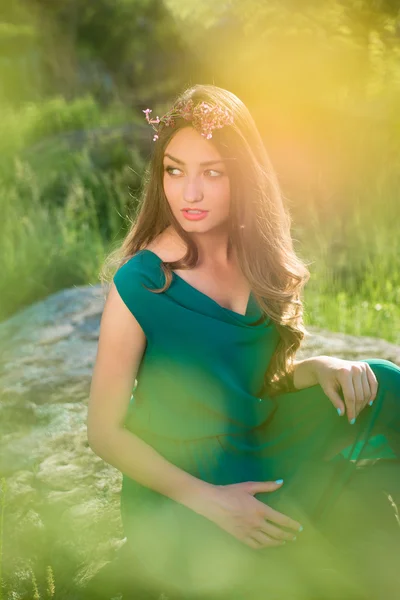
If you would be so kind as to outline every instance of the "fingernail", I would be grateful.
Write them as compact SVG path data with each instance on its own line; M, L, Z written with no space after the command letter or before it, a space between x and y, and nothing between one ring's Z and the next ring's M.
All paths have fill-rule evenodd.
M340 417L342 413L341 412L341 408L337 408L337 411L339 415Z
M274 482L278 484L283 483L283 479L277 479L279 480L274 480L276 481Z
M354 424L356 420L356 418L352 418L354 419L351 419L350 424Z
M373 404L373 400L371 400L368 404L371 406Z
M303 531L303 527L302 524L298 530L299 532Z

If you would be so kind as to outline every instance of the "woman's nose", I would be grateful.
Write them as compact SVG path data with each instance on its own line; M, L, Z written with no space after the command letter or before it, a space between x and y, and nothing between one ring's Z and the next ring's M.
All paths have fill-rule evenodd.
M202 183L198 178L194 178L190 179L188 178L184 185L184 199L187 201L195 201L201 199L203 195Z

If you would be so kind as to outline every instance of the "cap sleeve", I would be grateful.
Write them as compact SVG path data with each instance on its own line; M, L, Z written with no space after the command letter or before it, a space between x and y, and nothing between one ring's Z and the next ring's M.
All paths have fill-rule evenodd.
M154 287L149 276L144 269L139 256L134 256L121 266L114 275L113 281L120 296L124 303L133 315L140 325L149 341L152 337L151 323L153 322L152 316L156 294L146 289L144 285L150 288Z

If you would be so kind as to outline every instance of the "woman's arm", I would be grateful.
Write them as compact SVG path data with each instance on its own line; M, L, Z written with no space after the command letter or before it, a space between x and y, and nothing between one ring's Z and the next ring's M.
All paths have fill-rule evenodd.
M292 393L304 388L310 387L317 384L318 382L316 378L314 368L316 359L321 357L313 357L299 361L293 361L293 371L284 375L282 381L285 385L285 393Z
M315 359L320 357L312 357L299 361L294 361L293 385L295 389L299 390L305 388L310 387L317 384L318 382L315 375L314 367L315 363Z
M218 496L215 486L193 476L167 460L139 437L126 429L109 429L105 438L101 441L91 443L92 450L99 456L125 474L139 483L184 505L196 512L204 515L203 510L206 506L207 500Z
M184 504L196 512L200 512L205 504L205 496L211 499L216 495L216 487L193 476L166 460L149 445L124 427L125 418L135 380L146 345L145 333L139 323L124 303L113 284L106 301L101 320L97 355L92 378L88 410L87 427L89 445L96 454L125 474L139 483Z

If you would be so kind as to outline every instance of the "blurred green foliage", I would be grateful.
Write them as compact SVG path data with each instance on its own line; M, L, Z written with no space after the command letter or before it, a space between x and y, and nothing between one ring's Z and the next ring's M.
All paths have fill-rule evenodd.
M91 96L86 96L74 100L73 102L67 103L65 99L61 97L56 97L49 100L43 105L39 106L35 105L30 105L28 109L34 114L30 115L30 127L27 132L26 143L30 144L35 142L46 136L71 130L85 128L90 128L100 123L101 119L101 109Z
M389 0L348 0L307 0L233 1L216 5L207 0L199 4L191 0L99 0L95 6L78 0L19 0L4 7L0 19L0 77L4 84L0 91L0 174L1 196L0 249L4 258L0 319L62 287L86 282L95 283L104 255L125 235L150 147L151 131L146 134L142 109L150 105L156 115L182 87L197 82L209 82L232 90L248 105L260 129L294 218L293 231L299 253L311 264L312 277L305 291L306 323L350 333L376 335L400 344L400 244L398 232L399 211L400 101L400 7Z

